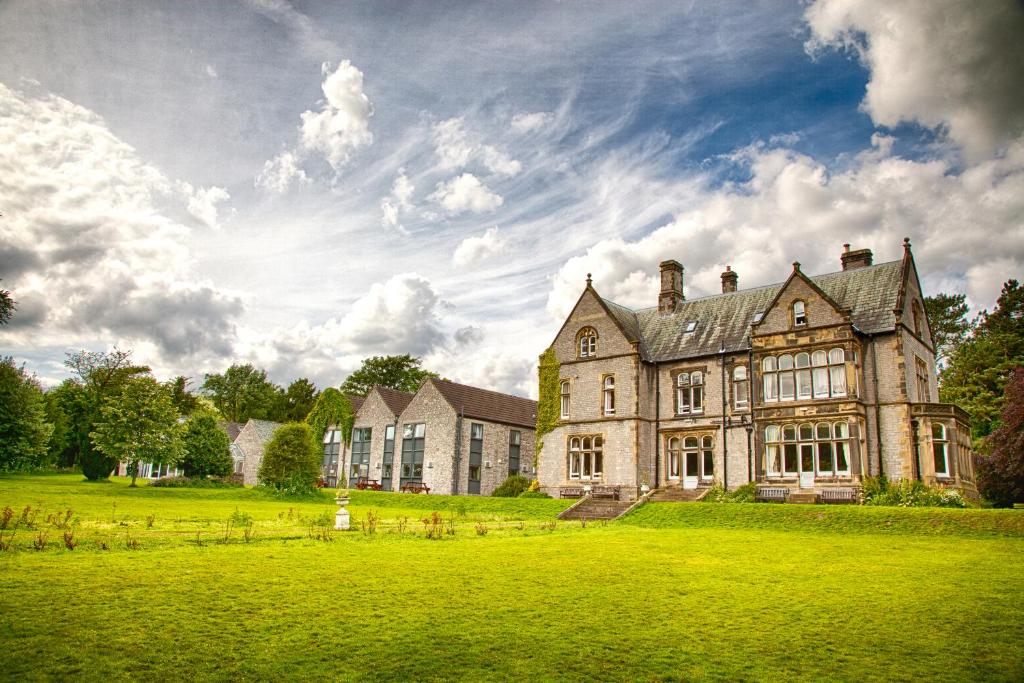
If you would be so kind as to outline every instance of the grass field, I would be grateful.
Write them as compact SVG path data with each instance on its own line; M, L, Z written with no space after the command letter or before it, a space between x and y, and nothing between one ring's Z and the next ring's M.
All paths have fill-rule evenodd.
M724 504L651 504L610 525L549 524L564 502L353 493L353 518L364 521L371 509L381 519L376 533L336 533L330 541L310 539L310 520L335 509L332 501L280 502L250 490L128 489L124 482L86 484L77 475L0 477L0 507L42 506L36 528L55 510L71 508L79 547L66 551L53 525L46 550L30 549L36 530L19 529L10 550L0 553L4 608L0 614L0 677L7 679L347 679L732 680L1021 681L1024 677L1024 568L1024 515L1019 511L885 509ZM225 522L237 510L252 518L255 537L247 544L235 528L224 541ZM421 519L436 510L448 521L440 540L427 540ZM125 536L140 547L129 551Z

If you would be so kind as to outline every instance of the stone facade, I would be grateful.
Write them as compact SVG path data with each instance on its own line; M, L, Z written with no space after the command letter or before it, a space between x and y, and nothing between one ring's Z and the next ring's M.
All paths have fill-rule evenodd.
M243 483L247 486L254 486L259 483L258 474L263 459L264 449L278 428L283 426L279 423L263 420L250 419L241 430L233 443L243 452L243 463L242 467Z
M738 274L729 269L723 274L723 293L687 302L682 289L682 266L673 260L661 263L662 286L657 307L634 311L600 298L588 277L587 287L552 344L558 360L564 412L555 429L544 437L538 474L543 489L553 494L587 485L619 485L623 498L637 497L641 487L704 487L716 482L731 488L751 482L818 493L830 487L856 488L864 476L884 473L892 479L918 478L929 484L957 486L969 497L976 496L966 413L953 406L938 404L934 351L910 243L905 241L903 260L873 265L870 250L844 251L842 271L809 278L797 262L785 283L748 290L737 289Z

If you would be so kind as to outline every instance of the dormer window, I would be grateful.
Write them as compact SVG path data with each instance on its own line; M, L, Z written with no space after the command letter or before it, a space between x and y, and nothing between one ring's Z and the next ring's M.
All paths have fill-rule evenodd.
M694 332L697 324L695 321L691 321L686 323L685 327L684 332L688 334Z
M581 330L578 334L578 338L577 349L579 358L588 358L596 356L597 342L597 334L594 329L589 327Z
M807 324L807 320L805 308L805 302L798 300L792 304L793 320L793 326L802 326Z

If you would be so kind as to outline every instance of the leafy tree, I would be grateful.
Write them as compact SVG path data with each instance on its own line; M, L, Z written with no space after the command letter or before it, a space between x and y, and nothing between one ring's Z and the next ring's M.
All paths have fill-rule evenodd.
M180 415L187 417L193 413L197 408L199 404L199 398L188 391L188 386L191 382L190 379L183 376L179 376L167 383L171 393L172 404L174 404Z
M102 407L108 398L118 393L125 382L132 378L149 373L149 367L132 365L130 351L123 351L115 348L109 352L96 352L82 351L67 355L65 365L78 376L78 382L84 393L81 420L74 432L77 442L77 458L87 479L96 480L108 478L118 461L93 446L91 434L101 417Z
M1001 416L1001 424L991 435L988 440L989 455L976 457L977 480L980 493L997 507L1011 507L1016 503L1024 503L1024 367L1017 367L1006 385L1004 406Z
M964 341L973 328L973 322L967 319L968 308L964 294L941 294L931 297L925 297L924 304L930 326L936 353L936 362L939 367L944 367L949 358Z
M265 371L257 369L252 364L236 365L230 367L222 374L207 374L201 389L210 397L218 411L230 422L246 422L249 418L264 419L273 419L280 416L276 415L280 388L268 380Z
M324 390L318 397L312 409L305 420L312 430L314 439L321 443L328 428L334 425L341 427L343 442L347 443L350 439L352 426L354 421L354 411L351 401L337 389L331 387Z
M217 415L209 412L197 411L186 421L182 437L183 455L179 463L187 477L224 476L231 474L233 464L230 452L230 441L226 433L218 425Z
M1004 405L1006 383L1013 369L1024 364L1024 294L1016 280L1009 280L1004 286L995 308L991 313L983 311L972 336L959 345L941 376L940 399L945 402L957 403L971 415L973 435L977 438L986 437L996 428Z
M258 476L260 483L279 489L287 488L293 491L302 491L313 490L320 475L320 466L321 454L310 427L304 423L288 423L278 429L266 447Z
M71 467L80 461L80 452L82 445L90 443L88 435L92 427L89 398L85 388L75 379L66 379L57 387L47 392L47 410L48 420L55 426L49 444L51 461L62 467Z
M9 290L0 289L0 324L8 324L13 314L17 307L17 303L12 298Z
M182 447L178 415L167 389L150 376L131 377L122 384L118 393L108 398L102 407L100 420L90 435L97 450L115 461L128 462L128 471L132 478L131 486L135 487L140 465L143 460L156 464L174 465L182 456Z
M422 368L420 359L407 354L399 356L376 356L364 360L360 368L351 374L340 387L343 394L357 396L366 396L375 385L406 392L416 392L426 379L439 376Z
M28 374L23 367L16 366L12 357L0 358L0 470L10 470L30 468L42 465L46 459L52 426L46 422L44 395L36 379Z
M294 422L305 421L313 407L319 395L316 386L306 378L300 378L292 382L285 392L285 421Z

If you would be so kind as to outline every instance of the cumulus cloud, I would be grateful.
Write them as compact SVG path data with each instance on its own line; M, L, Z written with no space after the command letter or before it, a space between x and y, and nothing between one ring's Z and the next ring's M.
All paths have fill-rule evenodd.
M309 178L299 164L300 160L294 152L286 150L273 159L266 162L261 172L255 179L255 187L278 193L285 193L293 183L304 184L309 183Z
M481 235L467 237L459 244L453 255L453 263L457 266L467 266L502 253L506 245L506 241L501 236L496 226L490 228Z
M844 171L832 173L817 161L787 149L755 145L736 152L732 161L748 169L749 181L706 190L670 222L637 240L603 239L590 246L583 255L570 258L556 274L546 308L556 319L566 315L580 294L587 272L593 273L595 287L604 296L633 307L656 306L659 261L672 257L683 263L688 297L720 292L720 273L728 263L739 273L741 288L783 281L793 260L800 260L806 273L838 271L842 243L874 249L877 262L900 257L902 236L911 236L926 291L934 292L950 274L967 284L966 294L976 307L995 299L1001 281L1024 270L1024 143L1013 143L1002 157L991 159L956 173L950 161L913 161L886 154L887 142L879 139L875 148L861 155Z
M400 168L392 187L390 195L382 199L380 204L382 215L381 224L386 227L391 227L403 234L409 235L400 221L400 214L412 210L411 198L415 188L407 176L404 168Z
M522 169L520 162L510 157L506 153L491 145L480 143L466 132L464 118L456 117L438 123L434 126L433 135L434 146L440 168L446 170L460 169L465 168L476 161L490 173L501 176L510 177L517 175Z
M1020 87L1024 69L1024 8L1016 0L991 0L984 2L963 2L959 0L907 0L900 2L876 2L869 0L819 0L808 7L804 16L812 33L806 47L812 54L825 48L854 50L871 72L862 106L876 124L892 128L902 122L915 122L929 128L944 130L976 162L1024 133L1024 88Z
M438 315L441 299L428 279L413 272L394 276L385 282L372 285L368 292L354 303L349 311L337 324L338 343L348 350L379 354L403 354L424 355L443 343L445 337Z
M502 205L504 200L501 196L493 192L474 175L470 173L465 173L448 181L439 183L430 199L440 204L448 214L453 215L466 212L481 213L493 211Z
M363 73L348 60L343 60L333 71L326 61L322 66L322 72L325 76L321 87L325 97L318 112L306 110L301 116L301 143L305 149L322 153L335 171L345 165L353 152L373 143L373 136L368 127L374 112L372 104L363 90Z
M234 334L234 320L242 304L234 297L195 280L187 246L189 213L209 225L216 225L218 204L228 199L227 192L217 187L196 190L187 183L170 181L162 172L141 160L133 148L117 138L94 112L55 95L30 97L0 85L0 205L5 213L0 223L0 262L11 256L21 264L4 283L17 291L20 307L7 340L11 347L36 348L45 346L102 345L115 341L152 344L165 359L229 353Z

